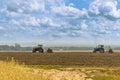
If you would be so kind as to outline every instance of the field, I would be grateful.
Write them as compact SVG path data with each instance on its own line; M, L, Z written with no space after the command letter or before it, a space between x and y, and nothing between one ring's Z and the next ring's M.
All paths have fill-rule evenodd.
M64 52L48 53L39 53L23 52L0 52L0 60L7 61L11 60L12 57L20 63L25 63L27 65L62 65L69 66L67 65L74 66L93 66L97 67L104 66L112 67L116 66L120 66L120 53L112 53L114 54L103 53L99 54L101 53L96 53L96 54L89 52Z
M119 78L120 72L120 53L118 52L112 54L104 53L96 53L96 54L89 52L64 52L46 53L40 53L22 52L0 52L0 75L1 75L4 77L0 77L0 80L21 80L19 79L26 80L120 80L120 76ZM11 60L12 58L12 62ZM14 61L15 60L17 61ZM24 64L26 65L23 65Z

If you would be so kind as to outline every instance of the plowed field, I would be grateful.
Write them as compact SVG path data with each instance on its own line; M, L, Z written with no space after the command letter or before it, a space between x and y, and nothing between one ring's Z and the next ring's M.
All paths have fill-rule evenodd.
M102 66L120 66L120 54L119 52L111 54L105 53L99 53L83 52L64 52L48 53L39 53L23 52L0 52L0 60L4 61L8 61L11 60L12 57L20 63L24 63L28 65L67 65L65 66L69 65L72 66L72 65L76 66L74 65L83 66L95 66L95 67L99 66L97 67Z

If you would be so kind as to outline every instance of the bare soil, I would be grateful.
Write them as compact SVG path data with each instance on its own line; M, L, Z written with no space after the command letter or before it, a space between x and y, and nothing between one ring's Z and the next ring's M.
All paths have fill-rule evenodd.
M63 52L47 53L40 53L24 52L0 52L0 60L4 61L8 61L11 60L12 57L20 63L24 63L28 65L61 65L70 66L74 65L75 67L75 65L80 66L94 66L96 67L99 66L97 67L101 66L99 67L104 66L110 66L108 67L118 66L119 68L120 64L120 53L118 52L112 54L106 53L100 53L84 52Z

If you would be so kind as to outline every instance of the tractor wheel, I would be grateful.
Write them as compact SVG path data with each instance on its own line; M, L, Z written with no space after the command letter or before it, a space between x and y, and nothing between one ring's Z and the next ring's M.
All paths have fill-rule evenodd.
M96 53L96 51L93 51L93 53Z
M40 51L39 49L39 53L43 53L45 51L41 49Z
M102 49L101 48L100 53L104 53L104 50Z
M34 54L36 52L34 48L32 51Z

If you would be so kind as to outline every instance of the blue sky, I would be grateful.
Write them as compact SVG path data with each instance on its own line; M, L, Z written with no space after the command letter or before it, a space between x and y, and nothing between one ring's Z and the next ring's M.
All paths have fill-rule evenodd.
M0 41L2 43L15 43L19 42L20 43L24 42L25 43L29 42L34 43L40 43L52 45L78 45L76 46L83 45L97 45L95 44L119 45L120 41L120 0L0 0L0 36L1 34Z

